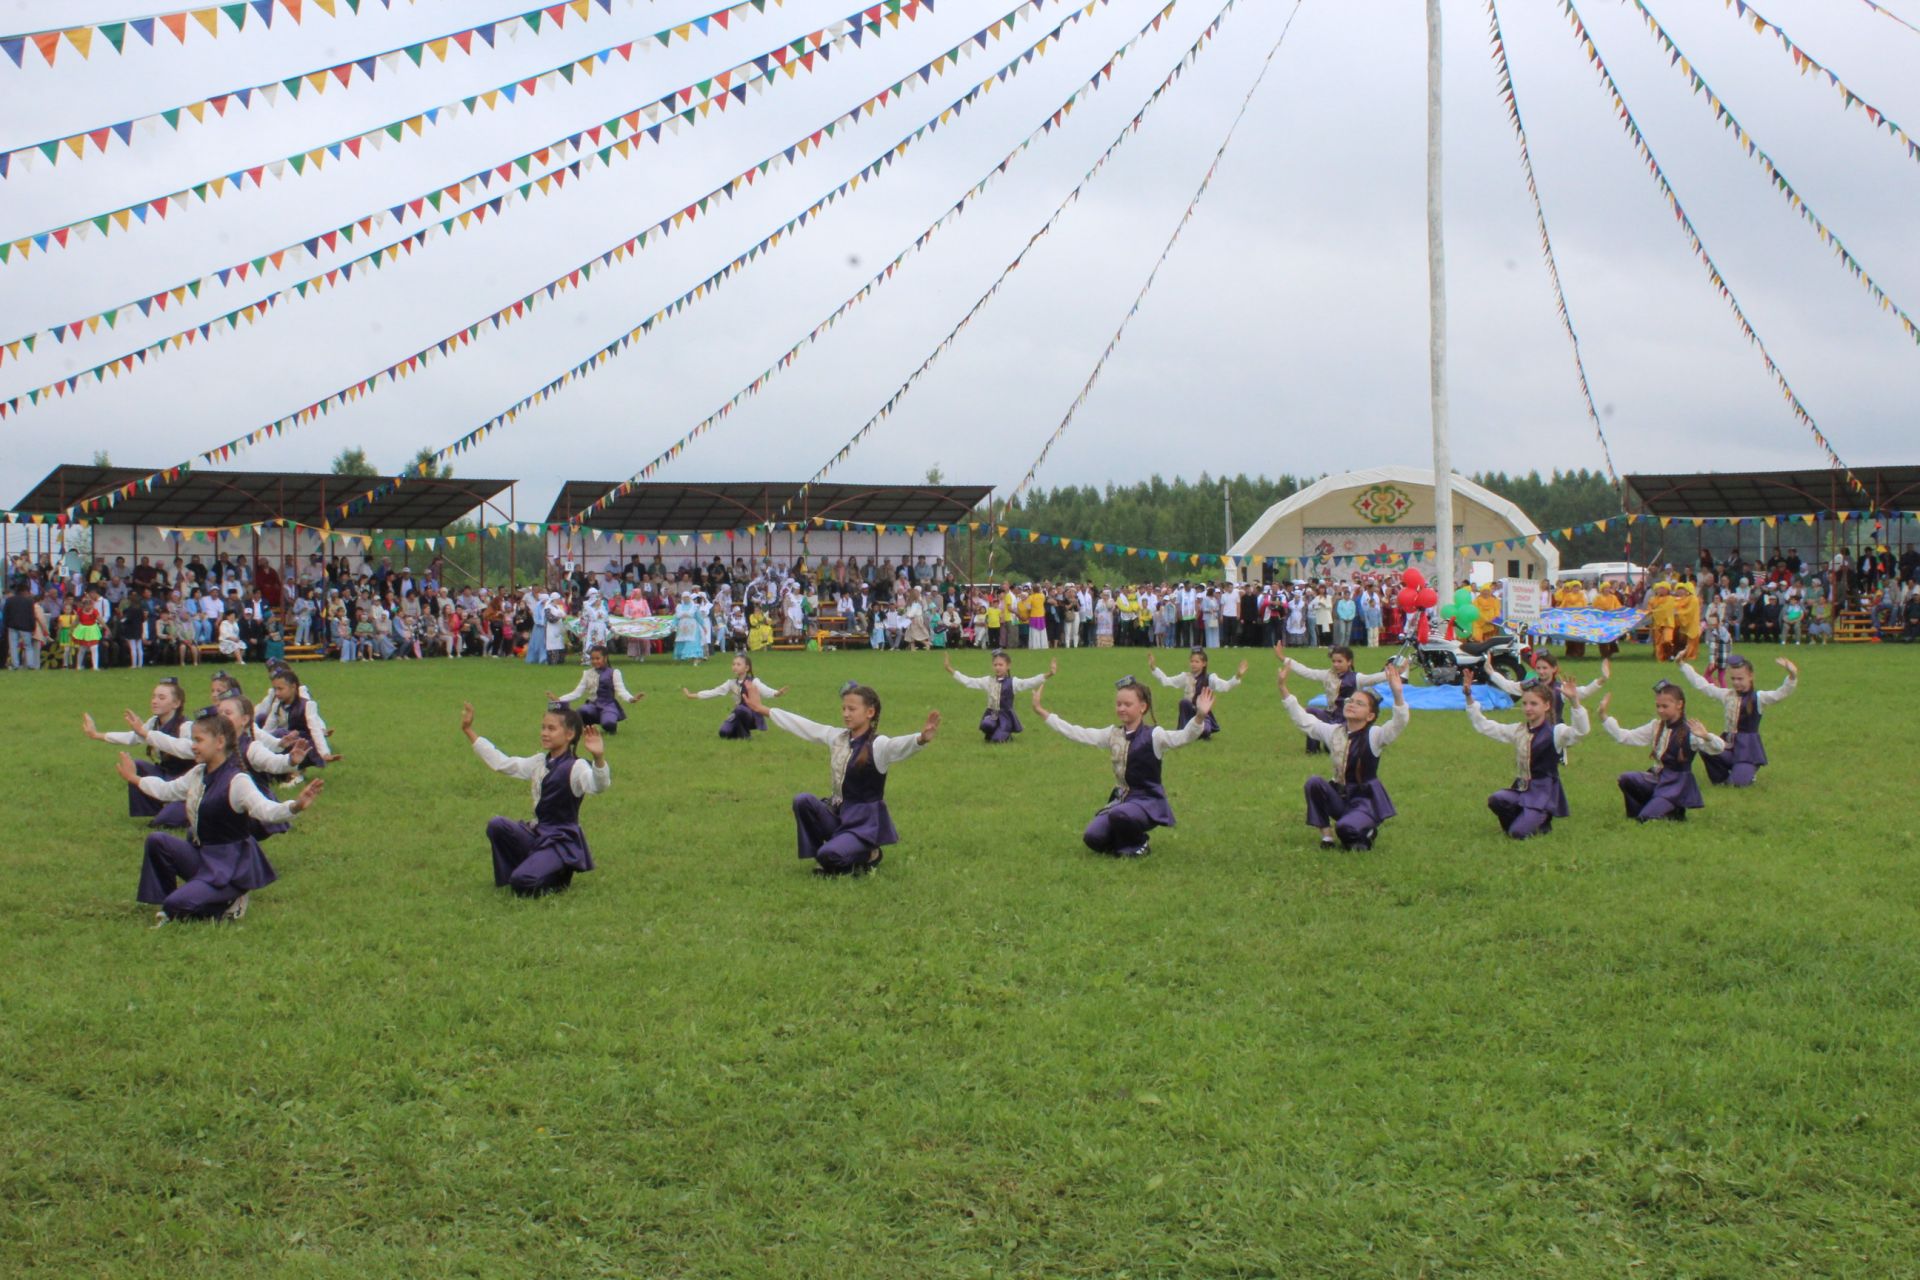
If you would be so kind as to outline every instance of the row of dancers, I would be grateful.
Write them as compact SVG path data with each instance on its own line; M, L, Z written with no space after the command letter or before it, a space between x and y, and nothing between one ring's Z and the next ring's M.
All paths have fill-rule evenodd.
M270 697L257 709L224 673L215 679L213 702L188 721L177 680L156 685L148 720L129 714L126 732L103 733L84 716L88 736L122 745L146 744L151 761L119 757L132 815L185 828L184 837L157 830L146 838L138 900L157 907L156 920L244 916L249 894L277 878L261 847L319 798L324 784L301 773L327 764L327 730L309 690L284 666L273 669ZM986 694L982 741L1004 745L1023 732L1014 699L1028 693L1033 713L1063 738L1107 752L1114 786L1082 833L1086 848L1119 858L1147 855L1153 830L1177 825L1162 776L1166 754L1221 733L1215 702L1244 679L1246 663L1230 678L1207 671L1205 651L1194 650L1187 671L1168 675L1150 660L1155 678L1182 693L1177 727L1157 724L1151 688L1131 675L1115 682L1112 724L1094 729L1074 724L1047 709L1042 698L1058 662L1041 675L1014 677L1008 655L996 652L991 676L967 676L945 665L958 682ZM882 735L882 699L873 688L851 681L841 688L838 727L767 705L783 693L756 677L749 656L736 655L729 680L686 697L732 699L719 735L737 741L774 727L828 750L831 790L792 798L797 856L828 876L870 872L899 837L884 796L890 770L934 743L942 716L931 710L914 733ZM581 803L612 786L605 741L638 699L600 648L569 698L548 697L537 754L511 757L475 731L473 708L465 704L460 729L488 769L530 783L533 820L491 819L487 828L496 885L526 897L555 892L595 866L580 820ZM1346 649L1334 648L1324 670L1302 665L1278 645L1276 683L1288 720L1330 756L1330 773L1304 782L1305 819L1324 847L1369 850L1396 811L1380 776L1383 755L1411 723L1400 665L1361 674ZM1604 730L1619 743L1649 749L1650 766L1618 776L1626 814L1639 821L1681 820L1704 803L1691 766L1700 756L1714 785L1750 787L1767 759L1759 728L1764 710L1795 691L1798 667L1780 658L1786 677L1776 689L1755 690L1752 665L1735 657L1722 690L1682 663L1687 682L1722 704L1726 728L1718 734L1687 714L1685 688L1663 679L1655 686L1654 719L1628 730L1608 715L1609 693L1598 704ZM1486 801L1508 838L1547 834L1569 811L1559 775L1570 748L1591 732L1585 700L1603 688L1611 669L1584 687L1563 676L1551 654L1535 655L1535 677L1522 683L1491 677L1519 699L1520 722L1490 720L1465 679L1466 711L1474 730L1513 749L1515 780ZM1288 685L1295 675L1325 689L1326 707L1304 707ZM305 782L291 801L274 799L275 780Z

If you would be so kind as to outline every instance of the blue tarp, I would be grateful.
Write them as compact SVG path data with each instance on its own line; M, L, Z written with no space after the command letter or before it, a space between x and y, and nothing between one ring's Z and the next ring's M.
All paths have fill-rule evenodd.
M1458 686L1429 687L1408 684L1403 686L1405 698L1410 710L1440 710L1465 711L1464 694ZM1513 706L1513 698L1492 685L1476 683L1475 698L1483 710L1503 710ZM1373 687L1383 698L1382 712L1390 711L1390 690L1383 684ZM1326 707L1327 700L1324 694L1314 698L1307 705L1311 707Z

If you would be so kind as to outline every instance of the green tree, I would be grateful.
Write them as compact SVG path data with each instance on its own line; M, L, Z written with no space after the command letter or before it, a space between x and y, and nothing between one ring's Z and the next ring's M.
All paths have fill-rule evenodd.
M363 448L357 446L343 449L331 462L331 470L332 474L362 476L376 474Z
M407 466L404 473L409 476L420 476L422 466L429 468L424 474L425 478L440 479L452 478L453 468L449 461L433 465L434 450L430 447L422 447Z
M91 465L98 468L108 468L112 466L108 450L96 450L93 455Z

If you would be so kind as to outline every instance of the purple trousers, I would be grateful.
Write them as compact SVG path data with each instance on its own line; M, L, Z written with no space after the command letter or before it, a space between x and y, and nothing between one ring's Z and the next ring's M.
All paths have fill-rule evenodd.
M1750 787L1756 782L1758 765L1752 762L1733 759L1734 752L1730 751L1717 755L1702 757L1702 763L1709 780L1714 785L1738 787Z
M1488 807L1499 819L1506 834L1515 840L1524 839L1551 831L1552 812L1545 808L1528 806L1526 794L1512 789L1503 789L1492 794L1487 801Z
M186 838L154 832L146 837L137 900L142 903L160 906L170 918L206 918L220 915L230 903L240 896L241 890L232 886L218 887L198 878L204 868L200 849Z
M1190 699L1182 699L1179 704L1178 713L1178 729L1184 729L1197 713L1197 705ZM1220 731L1220 726L1214 714L1210 712L1206 718L1206 727L1200 735L1204 741Z
M530 824L496 816L488 824L487 833L491 846L496 887L510 887L516 895L530 897L562 890L569 887L574 871L563 862L560 852L554 848L536 848L538 836Z
M852 832L843 830L840 814L825 801L809 792L794 796L792 807L796 825L799 857L814 859L823 870L838 873L853 871L878 861L877 853L879 846Z
M767 729L766 719L758 715L743 703L737 703L719 727L717 736L730 740L748 740L754 731Z
M1643 770L1619 774L1617 782L1625 803L1626 816L1644 822L1662 819L1684 821L1689 805L1685 803L1685 791L1691 789L1697 801L1697 787L1685 788L1658 775Z
M1371 847L1382 818L1375 813L1371 796L1364 794L1344 795L1327 778L1315 775L1307 778L1304 789L1307 806L1307 825L1320 829L1332 826L1342 847L1347 849Z
M1142 851L1146 847L1151 830L1159 825L1147 805L1140 801L1128 799L1116 802L1101 810L1088 825L1083 834L1084 843L1092 851L1105 854L1128 855Z

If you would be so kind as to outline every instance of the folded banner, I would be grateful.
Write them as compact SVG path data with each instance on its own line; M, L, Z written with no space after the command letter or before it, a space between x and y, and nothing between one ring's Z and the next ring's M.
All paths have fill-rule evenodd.
M1648 611L1636 608L1612 610L1585 608L1556 608L1543 611L1539 621L1528 628L1538 634L1586 642L1605 643L1616 641L1639 628L1648 616Z

